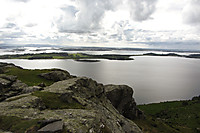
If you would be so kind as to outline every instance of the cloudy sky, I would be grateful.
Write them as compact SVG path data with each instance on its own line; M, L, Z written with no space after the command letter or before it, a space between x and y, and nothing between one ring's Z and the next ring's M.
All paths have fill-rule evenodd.
M154 48L173 48L196 49L200 49L200 0L0 0L0 44L49 44L69 46L102 46L131 47Z

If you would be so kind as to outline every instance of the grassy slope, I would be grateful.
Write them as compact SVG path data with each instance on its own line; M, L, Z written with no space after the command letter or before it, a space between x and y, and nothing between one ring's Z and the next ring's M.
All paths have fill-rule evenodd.
M179 101L167 102L161 103L157 103L145 105L139 105L138 107L146 114L148 119L146 122L140 120L138 125L142 126L146 126L148 129L148 121L149 119L149 123L151 123L151 121L158 122L160 121L161 122L169 127L175 131L173 132L186 133L197 133L200 127L200 101L196 99L197 100ZM158 126L157 124L157 128L160 129L160 125Z
M32 86L37 85L41 83L46 83L44 84L49 85L53 83L53 81L47 80L39 76L39 74L51 71L53 70L34 70L22 69L15 67L10 67L12 68L8 68L6 74L10 75L14 75L18 77L18 79L30 86Z

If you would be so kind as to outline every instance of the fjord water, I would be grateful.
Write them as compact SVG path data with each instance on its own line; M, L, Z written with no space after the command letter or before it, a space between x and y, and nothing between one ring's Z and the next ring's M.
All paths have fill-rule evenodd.
M84 76L89 77L101 83L106 84L125 84L133 87L134 91L134 97L138 104L176 100L187 99L200 94L200 59L192 59L173 57L155 57L143 56L141 57L134 57L135 60L131 61L121 61L101 60L101 62L90 63L84 62L77 62L73 60L18 60L0 60L2 62L8 62L13 63L24 68L33 69L37 69L58 68L63 69L68 71L72 74L78 76Z

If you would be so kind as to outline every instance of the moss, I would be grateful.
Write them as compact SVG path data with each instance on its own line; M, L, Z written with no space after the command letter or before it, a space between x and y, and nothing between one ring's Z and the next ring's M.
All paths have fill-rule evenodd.
M38 92L34 92L33 95L38 97L41 98L42 101L48 109L85 109L83 108L85 107L80 104L75 100L72 101L72 103L68 103L64 102L60 97L62 96L59 94L50 92L46 92L36 91Z
M31 128L35 127L35 129L37 129L41 126L37 123L39 121L36 119L31 120L29 119L25 119L14 116L0 116L0 129L6 131L11 131L17 133L22 133L26 131Z
M39 74L49 72L53 70L34 70L22 69L15 67L11 67L13 68L8 68L6 74L10 75L14 75L18 77L18 79L30 86L32 86L37 85L41 83L45 83L46 85L50 85L54 82L53 81L47 80L39 76Z

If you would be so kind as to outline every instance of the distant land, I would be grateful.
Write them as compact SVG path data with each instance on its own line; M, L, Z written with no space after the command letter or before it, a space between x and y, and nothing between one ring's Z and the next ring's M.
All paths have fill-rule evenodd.
M198 50L193 50L173 49L157 49L137 48L123 48L103 47L78 47L74 46L70 47L63 47L55 45L41 44L29 44L27 45L14 45L16 46L10 45L0 45L0 49L4 52L6 52L6 54L0 55L0 59L27 59L31 60L38 59L73 59L77 61L84 62L99 62L98 58L99 59L118 60L134 60L133 57L136 56L164 56L177 57L192 58L199 59L200 57L200 51ZM109 51L131 51L127 53L129 54L120 54L120 52L116 54L96 54L98 55L91 54L87 54L88 50L89 52L98 51L104 51L109 53ZM131 54L132 50L134 52L142 51L142 52L138 54ZM50 51L48 50L53 50L54 52Z
M90 54L80 53L69 53L63 52L61 53L46 53L28 54L20 54L6 55L2 55L1 54L0 59L27 59L31 60L38 59L73 59L77 61L88 62L99 62L99 60L96 60L96 59L100 59L117 60L135 60L131 57L136 56L163 56L178 57L191 58L200 59L200 54L196 54L182 55L174 53L161 54L155 53L147 53L135 55L128 55L112 54L94 55ZM89 59L95 59L95 60L87 60Z
M28 47L43 48L44 51L46 49L44 48L49 48L61 50L66 51L107 51L118 50L135 51L152 51L169 52L177 52L196 53L200 53L200 50L192 49L167 49L151 48L140 48L124 47L95 47L79 46L65 46L57 45L41 44L28 44L24 45L16 44L13 45L9 44L1 44L0 47L0 49L7 49L11 48L16 50L21 49L25 48L23 47ZM39 48L38 50L40 50Z
M85 61L89 62L89 60L80 60L83 59L100 59L117 60L132 60L134 59L129 57L131 56L127 55L116 55L112 54L100 55L93 55L82 53L41 53L37 54L22 54L8 55L4 55L0 56L0 59L27 59L31 60L38 59L73 59L79 61ZM90 62L92 62L91 60Z

